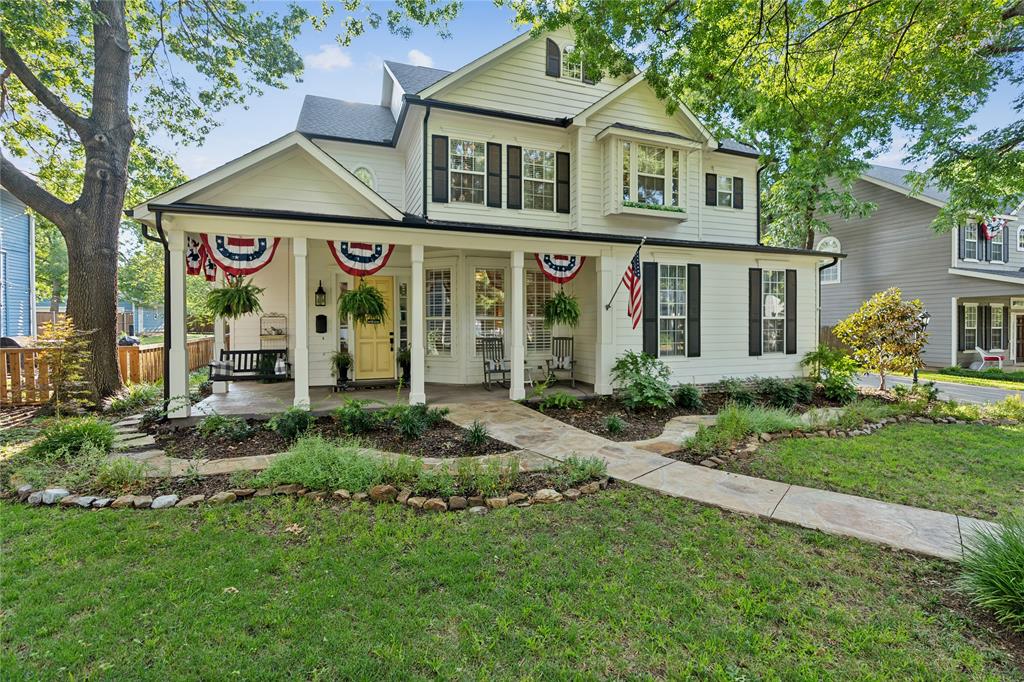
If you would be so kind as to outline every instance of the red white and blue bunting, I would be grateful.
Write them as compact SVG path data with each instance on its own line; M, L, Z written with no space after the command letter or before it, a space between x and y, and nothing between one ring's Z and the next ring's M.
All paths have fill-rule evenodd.
M187 244L185 256L186 262L186 273L189 275L198 275L203 274L206 280L212 282L217 280L218 271L217 266L208 256L206 248L200 237L189 235L187 238Z
M570 281L580 272L586 257L568 255L535 253L535 257L542 273L550 280L562 284Z
M377 244L328 240L328 246L336 261L344 272L357 277L364 277L376 273L386 265L394 249L394 244Z
M990 241L1004 230L1007 224L1006 219L992 218L981 223L980 226L983 238Z
M252 237L243 237L202 234L201 238L206 250L207 257L227 274L237 276L252 275L270 263L280 243L280 238Z

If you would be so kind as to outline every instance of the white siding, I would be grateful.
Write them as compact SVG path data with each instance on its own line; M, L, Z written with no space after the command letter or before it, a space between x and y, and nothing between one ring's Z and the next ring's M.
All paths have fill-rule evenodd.
M316 140L315 143L348 170L353 173L359 167L367 167L375 177L376 183L374 190L390 203L399 208L403 206L405 199L403 176L404 156L402 152L396 149L375 145L358 144L327 140Z
M399 142L399 149L403 152L405 161L404 176L404 184L405 200L402 207L406 212L416 215L422 215L423 211L424 172L423 159L423 130L422 126L423 114L421 108L411 109L407 117L403 133Z

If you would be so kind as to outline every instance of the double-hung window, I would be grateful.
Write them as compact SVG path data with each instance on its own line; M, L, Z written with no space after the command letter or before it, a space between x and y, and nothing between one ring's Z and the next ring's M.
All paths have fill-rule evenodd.
M548 211L555 211L556 156L555 152L524 148L522 152L523 204L523 208Z
M764 269L762 273L762 345L763 353L781 353L785 351L786 270L770 270Z
M686 351L687 281L687 265L667 264L659 264L658 295L659 356L684 356Z
M663 206L680 207L683 193L681 170L681 155L679 151L671 148L623 140L621 144L622 158L622 202L638 207L649 206Z
M475 318L476 350L479 354L482 345L479 341L484 338L503 338L505 313L504 308L505 299L504 270L500 268L477 268L474 273Z
M719 175L717 179L717 206L734 207L734 185L732 176Z
M978 225L974 222L968 222L964 228L964 242L963 255L964 259L974 260L978 260Z
M439 269L427 268L425 272L425 300L426 354L433 356L450 356L452 352L452 330L453 326L452 309L452 270L448 268Z
M526 282L525 303L526 331L526 352L550 352L551 346L551 330L544 323L544 307L546 303L554 294L554 283L545 276L542 272L528 269L525 273Z
M1003 260L1003 250L1005 237L1005 233L1007 228L1004 226L993 231L990 243L991 260L1002 262Z
M971 350L975 349L978 345L978 306L975 304L966 304L964 307L964 345L966 349Z
M563 49L562 60L562 77L575 80L582 80L583 74L583 69L582 62L577 53L574 45L568 45Z
M637 148L637 201L642 204L659 205L665 205L666 149L638 143Z
M1017 229L1017 251L1024 251L1024 226L1022 226Z
M1005 340L1003 337L1004 309L1001 305L993 305L990 309L990 329L991 347L994 349L1003 349Z
M482 142L452 138L449 142L450 201L466 203L483 204L485 193L486 157L486 145Z

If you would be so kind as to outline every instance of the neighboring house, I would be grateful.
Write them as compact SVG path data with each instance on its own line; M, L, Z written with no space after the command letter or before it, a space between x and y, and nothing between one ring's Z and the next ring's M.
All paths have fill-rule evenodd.
M555 337L573 335L577 377L602 395L612 392L611 365L624 350L647 351L667 362L674 382L705 384L727 377L798 376L800 357L815 346L818 252L759 244L756 150L733 141L718 139L680 102L671 115L642 75L594 79L572 58L573 36L562 30L545 37L520 36L454 72L384 61L380 105L309 96L305 99L295 131L133 209L133 217L166 236L171 256L171 326L175 337L182 332L185 261L190 241L204 235L222 266L242 252L258 286L265 287L262 309L285 316L268 321L251 316L232 323L232 350L270 347L259 333L269 325L284 333L295 382L295 403L308 404L310 386L333 384L329 356L342 345L353 351L355 380L378 381L396 377L395 351L407 343L411 352L410 401L429 399L429 383L472 384L483 380L482 338L502 338L512 377L510 398L523 398L526 373L539 378ZM338 264L381 263L389 252L385 267L366 278L385 292L391 313L382 323L353 330L337 319L335 300L355 280ZM582 317L577 329L543 327L543 303L559 289L539 268L536 254L585 258L578 275L563 286L581 303ZM644 304L635 324L627 314L628 288L615 289L644 235L641 272ZM181 345L171 351L171 394L184 394L184 351ZM322 286L326 304L314 303Z
M123 299L118 302L117 309L118 318L117 323L118 332L137 335L159 333L163 331L163 320L164 310L157 308L140 307ZM37 302L37 319L40 324L52 319L51 303L49 299L43 299ZM58 314L63 315L66 311L66 303L62 302L59 306Z
M968 365L980 359L974 348L1003 350L1011 362L1024 363L1024 227L1014 214L1000 217L1007 222L1002 230L989 232L973 220L951 233L937 233L931 225L948 196L932 186L916 195L904 178L906 170L873 165L854 185L853 192L858 200L873 202L878 207L868 218L848 220L829 218L830 234L818 238L817 248L824 251L841 251L849 255L837 266L821 271L821 323L829 327L853 312L870 296L889 287L900 287L905 299L919 298L930 315L929 337L923 358L928 366Z
M35 336L35 255L34 238L35 224L34 217L22 203L5 189L0 188L0 336Z

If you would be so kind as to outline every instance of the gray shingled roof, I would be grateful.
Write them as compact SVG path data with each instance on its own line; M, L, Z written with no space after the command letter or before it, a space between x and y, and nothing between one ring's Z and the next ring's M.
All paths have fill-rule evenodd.
M390 142L394 133L396 122L389 108L380 105L350 102L320 96L306 95L296 127L297 132L319 137L336 137L371 142Z
M719 149L726 151L736 152L754 155L759 155L758 149L742 143L736 140L727 138L719 141Z
M437 82L451 73L450 71L406 64L386 60L384 62L394 75L405 93L416 94Z
M933 185L927 185L920 193L916 192L905 178L909 170L872 164L863 175L895 186L915 195L923 196L937 201L946 202L949 198L948 192L943 191Z

